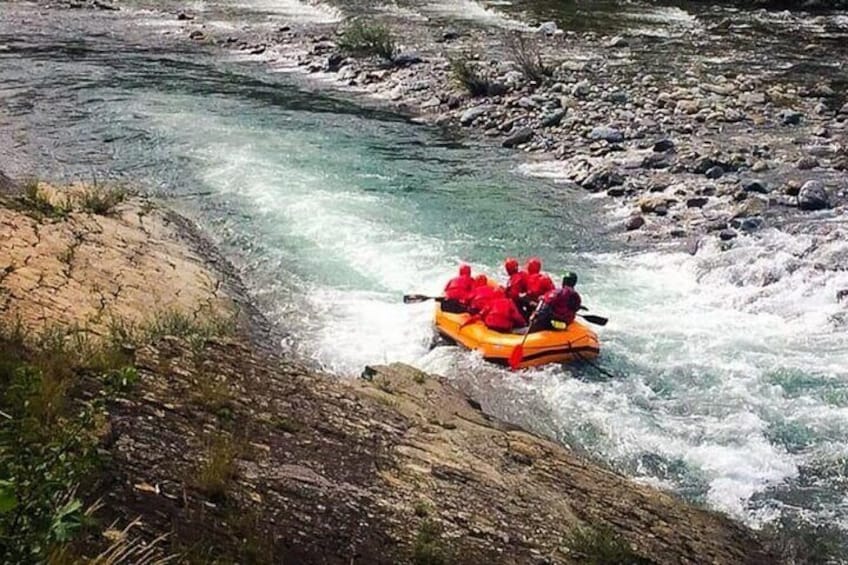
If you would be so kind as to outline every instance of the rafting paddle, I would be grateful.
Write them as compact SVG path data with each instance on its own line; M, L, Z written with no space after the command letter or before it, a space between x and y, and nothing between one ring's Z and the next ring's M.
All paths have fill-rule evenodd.
M608 322L608 318L603 317L589 314L576 314L589 323L595 324L601 326L605 326Z
M437 302L441 302L444 301L444 297L438 296L430 296L418 294L403 295L403 303L407 304L424 302L429 300L433 300Z
M523 358L524 350L524 346L531 329L537 313L535 311L528 322L528 327L520 344L514 348L509 358L508 362L511 370L517 370Z

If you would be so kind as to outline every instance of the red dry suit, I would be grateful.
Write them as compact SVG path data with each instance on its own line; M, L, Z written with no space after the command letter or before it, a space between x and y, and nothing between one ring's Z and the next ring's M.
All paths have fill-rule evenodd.
M508 297L514 300L518 300L522 295L527 293L527 272L519 270L517 260L513 258L508 258L504 264L505 269L509 277L506 287L506 293Z
M515 327L522 327L526 323L523 317L513 301L505 296L500 296L488 302L480 314L485 325L491 329L505 333L509 332Z
M497 298L504 296L504 290L500 287L495 287L489 286L488 281L484 275L480 275L476 280L477 285L471 293L469 301L469 311L474 314L480 313L486 306L489 302Z
M527 275L526 279L527 293L528 298L534 301L538 300L548 292L555 289L555 285L549 276L541 273L541 264L540 260L533 258L527 262Z
M550 291L543 296L537 316L538 322L543 323L553 321L559 321L569 324L574 321L576 313L579 309L582 301L578 292L571 287L566 286Z
M474 281L471 276L471 268L467 265L461 265L459 271L459 276L451 279L445 287L444 292L445 299L458 301L459 303L466 304L474 287Z

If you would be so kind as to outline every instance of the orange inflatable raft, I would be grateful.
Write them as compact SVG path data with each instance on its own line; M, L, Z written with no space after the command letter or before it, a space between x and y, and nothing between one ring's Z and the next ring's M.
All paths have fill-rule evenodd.
M565 330L534 332L528 336L523 349L524 354L519 368L533 367L551 363L566 363L579 360L594 359L599 355L599 341L596 334L578 321L574 321ZM520 334L506 334L489 329L481 321L459 328L471 316L466 313L459 314L443 312L437 303L435 310L435 329L442 338L458 343L471 350L479 351L487 361L507 365L510 356L516 346L520 345L524 336Z

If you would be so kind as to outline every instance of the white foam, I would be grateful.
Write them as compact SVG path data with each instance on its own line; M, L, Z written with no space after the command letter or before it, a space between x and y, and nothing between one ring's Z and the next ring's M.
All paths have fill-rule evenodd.
M277 19L283 19L289 22L304 23L335 23L344 19L341 11L334 7L323 3L298 0L246 0L235 4L239 8L267 13Z
M446 0L427 4L424 9L433 13L458 20L464 20L501 28L528 31L533 29L525 23L511 17L496 9L474 0Z

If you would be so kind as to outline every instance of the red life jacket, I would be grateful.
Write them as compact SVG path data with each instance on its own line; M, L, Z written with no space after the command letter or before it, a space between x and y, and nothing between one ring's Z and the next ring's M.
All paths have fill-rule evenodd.
M527 296L533 300L537 300L550 291L556 289L550 277L542 273L532 273L527 275L526 281L527 291Z
M483 310L480 315L485 325L491 329L502 332L509 332L515 327L522 327L526 322L513 301L505 296L501 296L490 301Z
M512 274L509 278L506 289L506 293L509 298L516 300L523 294L527 294L527 273L524 271L519 271Z
M444 294L446 299L456 300L462 303L467 303L467 302L474 287L474 282L471 276L461 275L451 279L445 287Z
M469 310L473 313L478 313L482 311L491 300L504 296L504 291L499 287L493 287L486 285L476 287L469 296Z
M547 292L542 299L543 304L550 309L552 319L569 323L573 322L575 316L581 305L582 301L578 292L569 286Z

